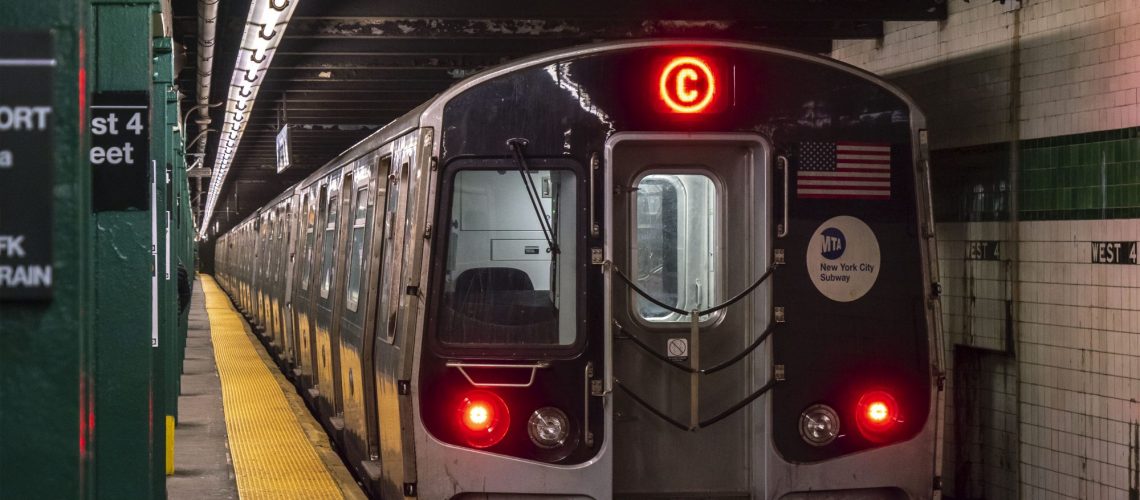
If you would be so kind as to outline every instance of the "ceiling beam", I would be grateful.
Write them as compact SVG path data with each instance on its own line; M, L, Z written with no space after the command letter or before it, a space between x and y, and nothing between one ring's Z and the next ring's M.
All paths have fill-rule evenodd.
M420 0L351 1L337 0L307 0L299 5L295 15L299 17L318 16L360 16L468 18L473 17L508 18L584 18L588 19L615 18L647 20L680 20L698 18L713 19L774 20L823 19L920 20L941 20L946 18L946 0L724 0L696 3L686 0L590 0L537 2L532 0L435 0L428 2Z
M425 39L464 39L494 37L513 37L525 39L560 38L586 41L654 37L710 37L752 41L782 39L825 38L874 38L882 35L882 22L877 20L785 20L777 23L774 19L750 20L729 17L724 20L670 20L648 21L638 18L539 18L436 18L422 17L400 18L382 17L316 18L296 17L292 21L285 37L323 37Z

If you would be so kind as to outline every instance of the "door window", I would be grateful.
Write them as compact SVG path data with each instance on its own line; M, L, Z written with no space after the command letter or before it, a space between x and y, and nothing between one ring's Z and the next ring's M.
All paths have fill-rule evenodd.
M326 209L325 232L323 239L322 262L322 275L320 291L321 298L328 299L332 279L333 261L334 263L333 255L335 247L336 233L336 228L338 213L338 197L335 193L329 197L328 206Z
M314 228L316 217L315 210L311 201L307 199L304 204L305 216L305 233L301 259L302 270L301 285L302 290L308 290L311 273L314 239Z
M650 174L640 178L636 187L634 250L635 256L631 278L640 288L659 301L682 310L704 309L714 305L719 297L717 272L719 253L717 187L711 178L703 173L687 174ZM688 316L679 315L655 304L631 291L636 298L633 302L636 315L649 322L680 322L689 320Z
M365 186L358 189L356 195L356 205L353 216L352 239L350 249L350 258L347 283L347 295L346 308L350 311L356 312L358 306L360 291L360 286L363 263L363 255L365 240L368 197L368 188Z

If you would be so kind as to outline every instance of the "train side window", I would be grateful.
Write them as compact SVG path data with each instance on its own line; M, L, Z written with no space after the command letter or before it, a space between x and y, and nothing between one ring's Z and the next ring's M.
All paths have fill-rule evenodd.
M682 310L703 309L714 305L718 299L717 259L720 253L718 234L717 185L711 178L703 174L655 174L642 176L636 187L635 227L632 277L639 287L659 301ZM688 322L688 316L678 315L635 294L634 313L645 321L665 323Z
M387 191L383 225L382 258L382 266L380 290L380 305L377 316L380 327L384 329L384 342L393 343L395 334L395 316L392 311L392 298L394 294L393 288L399 284L395 276L395 241L394 237L396 217L400 190L400 182L399 175L403 174L406 179L408 162L404 162L400 167L390 173L387 178L388 186ZM392 159L390 155L381 160L390 170Z
M331 285L333 264L334 263L333 254L335 249L336 231L336 226L338 214L338 195L335 193L328 197L328 205L326 209L325 232L323 239L322 262L322 277L320 291L321 298L328 299Z
M278 219L275 212L271 212L268 221L267 232L268 236L266 244L267 254L266 264L264 268L264 272L268 282L272 283L276 281L276 277L274 271L276 267L277 254L276 249L276 244L278 233Z
M275 277L274 282L279 284L283 283L284 273L280 270L285 268L288 260L286 234L286 220L287 220L285 208L283 206L278 209L277 216L277 242L275 250L277 265L274 270Z
M347 293L346 308L353 312L357 311L359 299L365 237L367 209L369 195L367 185L359 188L356 193L356 204L353 216L353 224L347 284Z
M302 266L301 289L308 291L311 274L315 231L316 211L314 203L315 200L309 199L305 207L306 214L305 219L305 227L304 246L302 252L303 263Z

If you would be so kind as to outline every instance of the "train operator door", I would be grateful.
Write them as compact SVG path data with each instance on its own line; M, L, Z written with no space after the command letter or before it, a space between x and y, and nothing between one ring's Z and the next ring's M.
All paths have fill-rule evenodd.
M610 242L609 248L612 345L614 496L765 498L764 476L767 445L767 405L764 396L735 412L727 413L768 382L768 351L764 345L726 367L717 367L745 351L769 325L770 287L766 281L726 308L700 315L694 326L691 312L711 309L742 293L764 275L769 265L770 203L768 148L760 137L741 134L618 134L607 144ZM684 367L716 370L707 374L686 372L648 353L650 349Z

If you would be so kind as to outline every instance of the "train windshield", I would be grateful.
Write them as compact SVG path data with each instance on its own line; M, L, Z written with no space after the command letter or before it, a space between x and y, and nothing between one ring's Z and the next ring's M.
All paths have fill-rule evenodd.
M538 199L528 194L527 184L520 170L508 167L503 170L460 170L453 178L446 265L437 338L446 344L543 345L552 346L573 344L576 338L576 232L577 180L573 171L532 169L528 173Z

